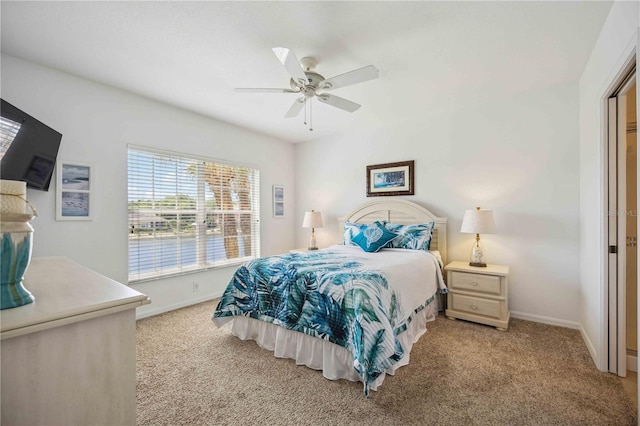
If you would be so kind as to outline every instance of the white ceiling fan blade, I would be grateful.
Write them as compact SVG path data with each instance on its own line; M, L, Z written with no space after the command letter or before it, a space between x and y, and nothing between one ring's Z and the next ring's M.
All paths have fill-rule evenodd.
M299 92L291 89L281 88L235 88L233 91L243 93L297 93Z
M289 110L285 116L285 118L292 118L297 116L303 108L305 104L306 99L305 97L301 97L301 98L296 99Z
M293 78L295 82L305 85L309 84L306 76L299 61L295 55L290 49L282 47L274 47L272 50L277 57L288 72Z
M374 66L370 65L365 67L332 77L320 83L319 89L326 90L330 90L347 86L378 78L379 74L378 70Z
M317 96L319 101L330 105L349 112L354 112L359 109L361 105L343 98L334 95L326 94L322 94Z

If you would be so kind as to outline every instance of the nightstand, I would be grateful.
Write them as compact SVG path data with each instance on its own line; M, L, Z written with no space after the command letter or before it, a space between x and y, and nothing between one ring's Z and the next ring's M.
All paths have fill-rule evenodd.
M487 267L472 267L466 262L455 261L446 266L448 291L446 315L450 320L461 319L493 326L502 331L506 331L509 325L510 315L508 308L508 284L509 266L487 264Z

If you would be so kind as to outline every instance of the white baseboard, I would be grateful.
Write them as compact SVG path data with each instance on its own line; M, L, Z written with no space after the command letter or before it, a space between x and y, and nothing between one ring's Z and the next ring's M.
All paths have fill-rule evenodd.
M166 305L160 308L156 309L146 310L140 313L136 312L136 320L137 320L157 315L174 310L182 308L204 302L212 300L218 298L222 296L222 292L217 292L217 293L205 295L199 298L186 301L170 305ZM212 312L213 315L213 309Z
M557 326L579 330L581 327L579 323L577 322L565 320L549 317L530 314L521 312L511 311L511 317L514 318L520 319Z
M584 342L587 348L596 368L598 368L597 355L597 353L594 346L586 332L582 326L580 326L579 329Z
M636 372L638 371L637 366L637 356L629 355L627 355L627 360L626 362L627 366L627 370Z

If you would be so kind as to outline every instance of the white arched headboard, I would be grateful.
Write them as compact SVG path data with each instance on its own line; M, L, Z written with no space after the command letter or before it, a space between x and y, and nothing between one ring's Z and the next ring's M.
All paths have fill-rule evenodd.
M340 230L343 231L345 221L360 223L371 223L384 220L395 223L407 225L431 222L435 222L431 243L431 250L439 250L444 264L447 265L447 218L437 216L425 208L411 201L400 199L381 199L365 203L354 210L343 218L339 219Z

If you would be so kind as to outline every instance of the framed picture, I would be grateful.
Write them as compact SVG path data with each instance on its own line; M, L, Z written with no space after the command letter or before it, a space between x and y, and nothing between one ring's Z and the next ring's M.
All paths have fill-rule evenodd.
M92 166L71 162L58 162L57 167L57 199L56 220L91 220L91 190L93 185L92 170Z
M273 185L273 217L278 218L284 217L284 185Z
M367 197L380 196L414 195L414 160L408 161L382 164L367 166Z

